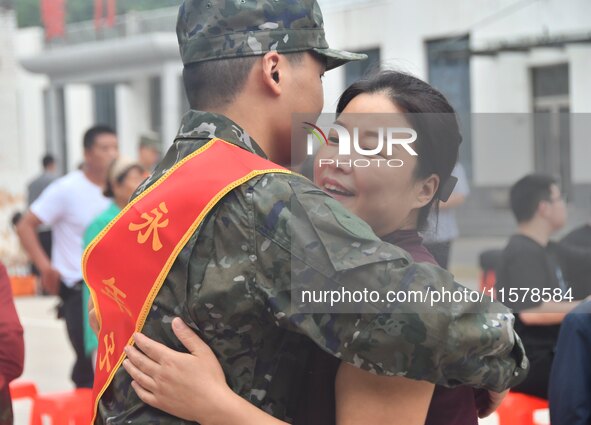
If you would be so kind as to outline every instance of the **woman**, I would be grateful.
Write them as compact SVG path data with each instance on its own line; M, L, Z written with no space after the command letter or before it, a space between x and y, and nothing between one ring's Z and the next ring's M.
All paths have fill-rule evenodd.
M397 120L404 119L402 127L412 127L420 136L413 146L419 156L413 156L400 146L395 147L392 156L405 162L401 168L383 167L354 168L346 165L347 161L357 159L354 154L345 158L339 157L337 144L334 140L319 150L317 159L340 159L330 166L315 164L314 177L315 183L367 222L378 236L407 250L416 261L436 262L422 245L417 229L424 225L433 203L447 197L453 188L448 182L457 158L461 137L453 109L439 92L415 77L392 71L387 71L354 84L345 91L338 104L339 123L346 127L357 126L347 114L374 114L399 114ZM473 389L446 390L437 388L432 402L433 384L396 377L379 377L360 370L318 350L314 354L306 372L309 397L301 399L295 424L360 424L399 423L407 425L429 423L475 425L478 421ZM274 419L231 392L225 383L222 371L209 348L179 319L174 319L173 330L192 355L177 353L141 335L136 335L136 344L145 354L132 347L127 348L128 359L122 363L134 380L133 387L144 402L182 418L206 424L279 424L283 422ZM377 146L377 138L367 129L377 122L365 122L360 129L360 145L366 150ZM374 159L387 158L386 152L380 152ZM451 418L455 411L462 413L460 418Z
M83 239L84 248L86 248L92 241L119 213L127 204L132 194L146 176L146 173L140 164L125 158L121 157L113 162L108 170L107 183L104 193L105 196L113 200L110 206L98 216L93 221L86 230ZM87 356L92 356L94 364L96 351L98 347L98 342L96 337L89 324L88 310L83 307L84 335L84 343L85 351ZM90 295L88 287L84 284L82 295L82 305L86 306L89 301Z

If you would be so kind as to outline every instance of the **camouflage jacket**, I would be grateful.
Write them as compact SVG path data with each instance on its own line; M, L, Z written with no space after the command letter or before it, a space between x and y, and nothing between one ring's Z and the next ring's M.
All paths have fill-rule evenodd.
M231 388L243 397L278 418L290 422L298 399L303 370L312 343L344 361L379 374L404 376L450 386L463 384L497 390L505 389L524 379L528 366L521 342L513 330L513 316L501 304L485 301L477 307L468 303L439 304L428 312L408 303L393 304L386 312L377 305L367 312L346 313L322 312L302 313L292 298L292 281L299 281L311 288L356 288L361 281L366 288L409 288L423 292L443 288L459 288L449 273L434 266L413 263L408 254L399 248L381 241L368 226L305 178L295 174L267 174L253 179L235 189L219 202L180 253L154 303L143 330L146 335L180 351L184 350L171 331L171 320L178 315L202 336L218 356ZM263 152L243 130L225 117L206 112L190 111L184 118L177 139L151 177L138 188L136 196L152 184L176 163L216 136L263 157ZM141 402L130 385L130 378L121 367L99 404L98 423L184 423Z

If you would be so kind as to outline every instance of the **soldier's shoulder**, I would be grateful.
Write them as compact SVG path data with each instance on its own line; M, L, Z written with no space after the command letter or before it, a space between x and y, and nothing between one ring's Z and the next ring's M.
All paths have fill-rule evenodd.
M289 194L294 195L309 193L314 193L323 196L327 195L311 181L302 175L295 173L275 173L269 173L259 176L252 180L250 185L253 189L269 196L284 194Z

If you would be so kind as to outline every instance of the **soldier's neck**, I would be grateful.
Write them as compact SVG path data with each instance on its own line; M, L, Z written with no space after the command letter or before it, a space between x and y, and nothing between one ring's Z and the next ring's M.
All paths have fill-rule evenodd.
M227 108L211 111L223 115L230 119L244 129L247 133L263 151L269 159L273 160L274 156L274 151L273 134L273 126L268 123L265 118L268 114L258 110L257 106L251 105L243 105L239 102L235 102L232 106Z

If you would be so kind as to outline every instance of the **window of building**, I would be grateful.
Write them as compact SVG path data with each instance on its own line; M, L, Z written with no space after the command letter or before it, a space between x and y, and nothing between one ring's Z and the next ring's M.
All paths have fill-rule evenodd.
M51 153L56 157L58 166L62 174L68 172L68 144L66 132L65 96L63 87L57 87L50 89L45 89L43 93L45 136L46 152Z
M570 123L569 74L568 63L549 66L532 68L531 72L534 118L534 143L535 171L560 177L563 192L572 194Z
M161 81L160 77L151 77L149 83L150 111L150 126L151 130L155 132L161 136L162 128L162 108L161 85Z
M427 41L426 45L428 66L428 77L429 83L443 93L454 108L457 114L463 139L460 149L459 157L469 179L473 176L472 167L471 117L470 59L469 50L470 42L469 35L465 36Z
M376 71L380 69L380 48L371 49L358 51L356 53L366 54L369 58L364 61L354 61L349 63L344 66L345 74L345 88L349 86L371 72Z
M115 92L116 88L115 84L104 84L102 85L94 85L93 89L94 95L94 108L95 122L99 124L107 125L117 131L116 100L116 96Z

